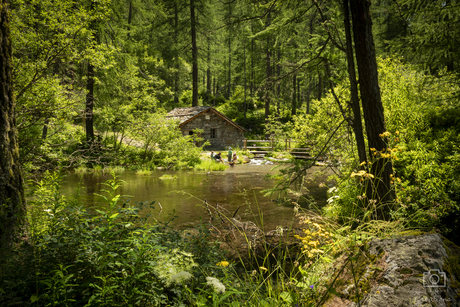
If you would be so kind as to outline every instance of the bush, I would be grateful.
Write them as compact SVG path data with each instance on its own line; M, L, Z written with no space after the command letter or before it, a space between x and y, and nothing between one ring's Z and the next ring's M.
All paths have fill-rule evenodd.
M154 203L137 203L133 206L128 202L121 203L121 196L116 192L122 183L114 177L105 183L106 187L104 195L100 195L103 203L90 209L83 207L77 195L68 200L59 193L59 175L47 174L34 190L29 209L30 238L17 247L6 263L1 288L0 305L19 303L23 306L33 305L44 306L54 305L65 306L100 306L133 305L141 306L190 305L198 288L206 281L205 276L214 276L215 264L221 260L222 256L217 246L208 242L209 232L200 228L199 232L200 238L185 238L169 226L158 223L151 225L146 222L148 217L141 218L139 214L144 208L152 207ZM206 244L201 246L204 250L197 254L196 241L205 240ZM195 294L187 292L187 285L191 289L195 289Z

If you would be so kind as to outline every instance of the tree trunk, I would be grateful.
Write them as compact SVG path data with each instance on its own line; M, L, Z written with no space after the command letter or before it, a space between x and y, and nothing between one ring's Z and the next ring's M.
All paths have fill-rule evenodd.
M212 93L215 97L216 93L216 77L213 77L213 82Z
M42 131L42 140L45 140L47 137L48 130L49 118L45 118L45 120Z
M254 38L252 38L251 41L251 74L250 91L250 96L252 97L254 93L253 94L254 88L254 78L255 80L254 73ZM252 25L251 27L251 34L252 32Z
M94 75L94 66L90 63L88 63L87 68L87 82L86 87L87 91L86 98L85 118L86 136L87 143L91 143L94 139L93 119L94 97L94 82L95 84Z
M356 77L354 62L352 40L350 28L349 9L348 0L343 0L344 16L344 22L346 38L346 46L348 69L349 78L350 82L351 100L351 105L353 113L353 128L355 135L357 146L358 152L359 162L367 161L363 130L361 119L361 114L358 95L358 91Z
M312 78L310 75L309 80L307 91L306 104L306 114L309 114L310 112L310 106L311 92L311 88Z
M175 52L175 66L174 87L174 101L177 105L179 102L179 80L180 82L179 70L180 66L178 52L179 47L178 46L178 26L179 28L178 21L178 9L177 0L175 0L174 3L174 30Z
M132 18L132 2L131 0L129 2L128 17L128 21L127 36L129 42L130 39L131 26Z
M281 72L281 63L280 65L281 57L281 48L278 49L277 66L277 77L279 81L278 80L277 88L277 92L276 94L277 98L276 113L279 118L280 115L280 111L281 105L280 107L281 99L281 84L280 80Z
M198 54L196 36L196 29L195 8L195 4L194 0L190 0L191 27L192 49L192 106L198 106Z
M231 95L231 62L232 58L231 43L231 39L233 34L232 31L231 23L232 11L231 2L229 2L228 5L229 20L228 33L228 76L227 95L227 99L230 99Z
M244 38L244 49L243 47L244 53L244 117L246 120L247 112L247 104L246 99L247 89L247 85L246 68L246 38Z
M210 40L208 37L207 59L207 80L206 86L208 95L210 95L212 94L211 81L212 81L211 76L211 59L210 44Z
M386 131L384 119L384 114L378 82L377 66L373 39L372 34L372 23L369 10L369 1L365 0L354 0L350 3L353 26L353 32L358 69L361 96L366 129L369 148L372 148L381 153L387 153L387 140L379 136ZM390 184L390 176L392 173L392 167L391 160L386 158L379 158L372 166L371 172L376 177L369 183L372 183L372 194L367 196L377 200L377 215L379 219L390 219L390 202L394 199Z
M229 54L228 59L228 76L227 95L226 95L229 100L231 96L231 40L229 36L228 46L228 50Z
M319 71L319 68L318 71L318 76L317 93L317 99L320 100L321 100L322 94L322 79L321 75Z
M297 95L296 91L297 77L295 72L293 75L293 86L292 103L291 114L292 116L296 115L297 101L296 102Z
M300 109L302 106L301 94L300 87L300 79L301 78L297 77L297 107Z
M94 139L93 117L94 101L94 82L95 84L94 75L94 66L88 60L87 71L87 79L86 86L87 94L86 92L85 113L85 122L86 140L88 143L92 143ZM91 11L93 10L95 5L94 0L91 0ZM95 34L93 40L97 35ZM93 23L92 27L95 28Z
M270 103L271 77L271 56L270 41L270 37L268 34L267 38L266 55L266 78L265 99L265 119L269 119L268 118L270 114ZM271 14L269 11L268 15L266 28L270 27L271 21Z
M4 0L0 0L0 112L0 208L0 280L3 280L3 268L4 258L11 245L23 226L25 221L26 211L26 204L24 193L23 181L19 162L18 134L16 129L15 110L15 100L13 92L12 59L12 52L9 17L9 8L8 1Z

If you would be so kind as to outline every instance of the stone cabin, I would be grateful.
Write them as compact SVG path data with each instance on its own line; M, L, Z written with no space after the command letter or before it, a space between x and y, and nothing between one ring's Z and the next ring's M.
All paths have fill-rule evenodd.
M219 112L215 109L209 106L198 106L192 107L176 108L167 114L167 118L171 118L179 120L179 126L184 136L185 135L192 135L194 129L202 129L203 131L201 137L210 142L209 149L225 149L228 147L243 146L244 133L245 129L235 123L227 117Z

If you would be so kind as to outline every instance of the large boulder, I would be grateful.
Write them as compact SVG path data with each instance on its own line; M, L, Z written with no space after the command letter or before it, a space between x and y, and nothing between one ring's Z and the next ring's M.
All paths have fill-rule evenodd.
M460 306L460 267L459 263L460 249L452 243L444 239L438 234L424 234L424 235L401 237L393 239L377 240L371 241L359 258L355 258L353 275L347 267L341 272L334 285L338 296L331 298L325 305L331 307L345 306L382 307L428 306L451 307Z

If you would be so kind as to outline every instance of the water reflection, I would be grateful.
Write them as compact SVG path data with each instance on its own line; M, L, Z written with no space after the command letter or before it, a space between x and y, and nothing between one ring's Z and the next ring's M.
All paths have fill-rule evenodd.
M260 193L264 189L272 188L276 181L264 179L265 174L272 172L272 166L264 165L238 165L223 172L167 171L156 171L147 176L137 175L133 172L128 171L118 174L119 178L124 181L123 187L119 189L118 194L130 196L123 198L133 201L156 201L152 212L144 212L144 214L151 213L153 218L160 220L174 215L178 217L172 222L179 228L191 227L201 220L208 221L209 217L207 212L203 205L205 198L211 206L218 204L232 214L240 206L238 213L243 220L250 220L260 224L258 217L259 212L263 213L264 224L279 225L285 220L290 220L293 216L293 204L281 205ZM108 189L102 183L111 178L111 174L99 173L89 173L85 174L70 174L65 178L66 182L62 185L64 194L70 194L74 193L80 181L84 192L83 199L88 206L103 200L94 193L101 194L105 193L100 189ZM315 198L319 201L324 202L326 198L326 188L319 189L316 183L310 187L315 189ZM159 179L164 175L169 175L177 179ZM162 210L160 215L159 203L161 203Z

